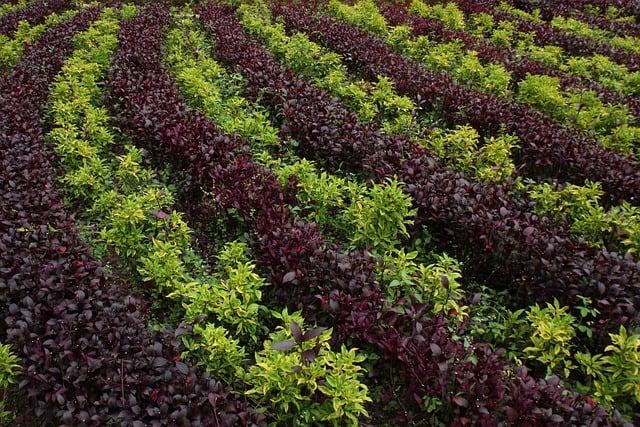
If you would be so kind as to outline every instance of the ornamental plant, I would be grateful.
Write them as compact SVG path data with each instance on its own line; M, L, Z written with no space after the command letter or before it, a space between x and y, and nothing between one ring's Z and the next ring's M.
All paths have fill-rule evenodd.
M290 314L285 310L280 313L272 313L283 322L264 344L264 349L255 354L256 363L250 367L245 378L253 387L246 393L258 400L284 425L328 425L339 426L346 425L355 426L360 425L362 418L369 416L364 405L372 400L368 395L368 389L360 380L363 369L360 365L366 357L358 354L354 348L348 350L344 345L338 351L331 350L329 343L331 329L318 327L305 330L300 311Z
M578 186L570 184L565 186L542 184L530 187L529 192L530 197L536 204L536 210L543 214L551 216L558 220L568 220L571 228L577 236L584 238L588 244L598 248L604 245L624 251L637 253L640 249L638 245L639 221L640 216L637 208L626 203L608 208L603 207L600 201L603 194L599 183L586 182L584 186Z
M345 210L344 214L352 230L350 234L352 244L357 247L366 248L371 247L376 253L383 253L399 245L402 237L409 237L408 228L414 221L410 218L418 212L412 205L411 197L402 191L403 183L390 177L384 184L374 185L367 193L354 195L349 206Z
M7 402L8 390L11 385L17 383L21 370L18 356L13 352L10 345L0 343L0 392L2 393L0 396L0 421L9 424L15 420L15 415L13 411L6 403Z
M7 71L18 62L26 46L36 41L40 35L44 33L48 28L74 16L78 10L70 10L59 14L53 13L47 16L43 23L31 26L27 20L19 20L16 30L10 37L4 34L0 34L0 75Z

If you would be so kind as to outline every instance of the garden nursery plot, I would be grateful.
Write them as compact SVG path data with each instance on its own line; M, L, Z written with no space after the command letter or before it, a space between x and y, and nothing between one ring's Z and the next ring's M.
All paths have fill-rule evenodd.
M504 0L470 1L220 0L184 2L84 2L80 0L0 0L0 425L39 426L501 426L638 425L640 421L640 8L635 0Z

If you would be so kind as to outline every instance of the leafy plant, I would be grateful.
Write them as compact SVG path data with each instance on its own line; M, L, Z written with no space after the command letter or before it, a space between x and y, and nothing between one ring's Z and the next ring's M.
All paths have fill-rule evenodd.
M9 386L16 383L21 371L21 368L19 364L19 357L11 351L11 346L9 345L0 343L0 389L2 393L0 397L0 422L8 424L14 421L15 415L13 411L6 406L7 392Z
M575 367L571 360L573 346L571 342L575 337L576 333L573 324L577 319L568 312L569 306L560 307L558 301L554 300L553 304L547 303L546 308L540 308L537 304L529 308L526 315L533 332L529 339L532 345L523 349L529 359L534 359L544 365L547 370L546 377L562 370L565 378L569 378L571 372Z
M185 334L182 339L187 351L183 352L181 357L187 360L193 360L211 374L225 381L226 384L236 384L245 377L244 368L248 361L245 348L240 343L238 339L232 337L229 332L222 326L217 326L213 323L196 323L193 327L192 334Z
M347 350L343 345L339 351L332 351L329 345L331 329L317 327L304 331L302 318L299 311L290 315L285 309L282 313L272 314L283 321L285 326L280 326L264 344L264 349L255 354L256 363L249 368L246 378L252 388L246 393L257 399L273 413L274 418L285 425L359 425L361 418L369 416L363 405L372 400L367 394L367 388L359 379L363 368L357 364L364 362L365 357L356 353L356 349Z
M638 208L625 202L618 206L613 206L607 210L601 204L600 200L603 194L600 184L587 181L582 187L570 184L563 187L553 186L549 184L540 184L530 188L529 195L536 203L536 208L538 212L551 216L558 220L566 219L570 221L572 230L578 235L586 239L589 244L595 247L606 245L613 248L620 247L627 251L635 253L640 249L638 245Z
M459 262L445 254L433 255L435 262L427 265L416 261L418 254L415 250L407 253L402 249L395 249L384 254L378 274L386 284L385 292L389 301L393 303L399 300L413 301L428 305L433 315L442 315L460 320L466 319L468 307L463 304L464 291L460 282L461 274Z
M373 0L359 0L352 6L348 5L337 0L330 0L327 7L330 13L340 18L380 36L385 36L388 31L387 24L384 18L380 13L376 4Z
M432 18L442 22L453 29L460 30L464 30L466 26L464 13L458 8L455 2L447 2L444 4L438 4L430 5L420 0L413 0L409 8L409 12L416 15L427 18Z
M592 392L595 399L609 407L615 408L632 417L640 404L640 334L629 334L623 326L617 334L610 334L612 343L606 347L603 354L576 353L575 357L587 376L587 389Z
M380 254L390 250L400 243L400 236L409 237L407 226L414 222L410 219L417 211L412 206L411 197L402 191L403 184L397 180L389 178L384 184L372 186L370 191L355 195L344 214L352 229L351 238L352 244L359 247L371 247Z

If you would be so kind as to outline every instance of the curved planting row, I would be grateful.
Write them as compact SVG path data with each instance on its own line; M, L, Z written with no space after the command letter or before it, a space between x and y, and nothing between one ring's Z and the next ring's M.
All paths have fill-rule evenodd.
M71 20L53 28L25 52L22 62L0 81L0 158L2 165L0 176L0 246L0 287L2 291L3 341L11 343L22 358L23 373L20 387L28 397L33 416L58 425L105 425L115 422L133 425L174 422L184 425L190 422L213 424L215 419L224 418L226 392L219 383L176 359L181 350L180 339L173 332L155 332L146 326L142 301L128 294L98 261L94 260L78 234L73 217L61 203L51 153L44 145L40 128L41 112L47 96L49 84L62 65L64 57L73 48L72 35L88 27L99 15L100 9L94 7L80 13ZM234 405L234 411L242 412L244 404Z
M466 14L484 12L493 16L495 20L512 22L520 32L535 34L535 43L541 46L550 45L561 47L566 54L579 56L599 54L609 57L617 63L625 65L631 71L640 71L640 53L630 52L601 41L592 38L574 34L555 28L548 23L541 23L533 22L495 8L492 4L485 2L479 3L471 0L460 0L455 3Z
M587 179L601 182L608 195L617 203L626 200L634 205L640 203L640 166L629 156L606 150L573 129L560 125L538 112L509 100L503 99L458 85L450 77L424 70L416 64L393 52L392 48L377 38L362 30L326 17L315 18L298 6L273 6L274 15L280 16L288 27L307 32L312 40L326 45L349 59L351 66L362 71L370 80L379 75L387 76L394 82L399 93L409 94L415 98L425 107L436 110L452 124L470 124L484 136L495 134L504 126L507 132L517 135L520 140L521 171L525 176L538 177L543 174L562 180L580 183Z
M482 345L467 347L459 340L453 340L442 319L422 316L424 307L414 306L412 314L401 314L394 310L383 310L378 286L370 280L374 260L360 252L343 255L338 246L324 243L313 225L293 221L286 207L288 196L282 194L270 172L254 164L246 151L244 141L222 134L215 125L188 109L162 69L160 55L162 14L157 10L157 19L139 20L126 38L121 36L121 52L116 56L115 71L109 84L112 105L124 128L139 142L156 155L182 165L193 177L193 184L212 192L211 203L220 210L235 208L261 238L257 256L272 269L271 280L280 290L280 301L293 305L316 301L305 310L339 328L342 336L378 349L384 364L397 370L403 394L412 399L411 412L397 419L399 423L422 415L422 399L443 396L441 406L434 414L457 425L472 421L492 423L500 420L556 423L566 420L570 422L593 421L609 423L601 407L594 407L585 400L564 392L555 382L533 381L523 370L513 377L505 376L506 362ZM217 22L224 29L236 33L236 28ZM447 391L460 391L455 398ZM390 385L384 384L385 390L391 392Z
M25 9L12 12L5 15L0 18L0 35L10 35L18 29L18 25L20 21L25 21L31 25L42 23L47 16L53 13L59 13L71 7L71 0L42 0L37 2Z
M390 25L410 25L414 36L426 35L431 40L438 43L442 42L461 41L467 49L471 49L478 53L478 58L485 62L498 63L511 73L513 83L523 80L528 74L558 77L563 91L572 88L583 90L591 90L597 93L599 98L605 103L627 105L631 114L635 117L640 117L640 101L637 97L621 95L611 89L593 81L574 76L570 76L556 68L517 54L514 49L488 41L463 31L448 28L444 23L431 19L410 15L406 7L396 4L380 6L380 11Z
M524 202L513 198L501 187L484 187L440 166L437 161L421 153L420 149L403 139L383 136L370 124L360 123L337 102L278 65L262 48L246 40L236 22L230 24L231 17L226 17L224 26L234 29L233 34L223 39L217 34L216 54L225 62L238 68L247 80L247 89L250 96L258 97L274 109L275 116L282 118L281 132L291 135L302 143L299 149L303 156L316 159L324 164L341 166L355 172L365 170L378 181L394 175L407 184L406 190L419 208L416 225L427 225L431 233L463 252L461 259L468 257L468 273L479 275L492 274L494 282L500 278L505 285L534 299L549 300L555 297L564 302L577 302L576 295L590 295L603 311L602 320L614 330L631 318L638 319L637 289L640 265L629 256L623 258L605 251L592 251L570 238L567 230L529 213ZM217 26L208 29L212 32L220 31Z

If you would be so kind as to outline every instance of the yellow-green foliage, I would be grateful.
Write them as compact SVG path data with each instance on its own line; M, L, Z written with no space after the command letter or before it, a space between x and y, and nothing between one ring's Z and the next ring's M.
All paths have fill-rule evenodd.
M516 98L518 102L525 103L549 116L556 117L562 120L564 119L566 112L565 108L567 103L560 89L559 79L557 77L542 75L535 75L527 74L525 78L518 83L518 92Z
M628 36L626 37L618 37L605 30L592 27L588 24L570 17L558 16L554 16L552 20L549 22L551 26L564 31L597 40L606 42L613 46L633 52L640 52L640 38Z
M537 304L529 308L526 318L532 329L530 340L531 345L522 349L529 359L534 359L547 368L546 376L562 372L565 378L569 377L571 370L575 368L571 359L573 343L576 333L573 325L577 318L569 313L567 306L560 307L559 302L555 299L553 304L547 303L546 307L542 308Z
M382 281L386 284L384 288L388 299L392 303L404 298L409 302L413 297L418 303L429 304L431 313L435 315L441 314L462 321L467 315L468 307L463 305L464 291L459 280L462 276L460 263L446 254L434 255L434 262L426 265L415 260L419 256L417 251L407 252L402 248L389 251L384 254L378 273Z
M621 326L617 334L610 334L612 344L606 347L603 354L576 353L575 358L587 379L587 383L581 386L592 395L596 401L629 416L637 412L640 402L640 334L628 334L627 330Z
M384 38L388 33L387 22L378 9L375 0L359 0L352 7L337 0L330 0L327 6L330 13L340 19L362 28Z
M4 72L14 65L19 61L25 46L34 42L49 28L57 24L74 16L78 10L70 10L60 14L51 14L46 18L44 23L38 25L32 26L25 21L18 22L18 28L11 38L0 34L0 74Z
M16 3L8 2L1 5L0 6L0 17L1 17L9 13L14 11L23 9L27 7L27 0L20 0Z
M379 253L383 253L399 244L401 238L408 237L407 226L413 223L412 217L415 213L410 196L402 191L403 184L394 179L390 179L383 183L364 185L322 172L318 172L313 164L306 159L289 165L284 165L272 161L271 166L282 184L286 183L291 177L295 177L298 186L296 191L300 215L319 224L326 231L339 233L354 246L364 248L369 247Z
M516 169L511 157L512 153L519 145L516 136L505 134L489 138L481 145L479 133L473 128L465 125L449 131L437 130L431 133L421 144L432 151L454 169L480 180L504 184Z
M458 81L483 91L489 91L501 96L508 96L512 76L501 64L493 63L482 64L475 51L463 49L463 44L459 40L443 43L432 43L427 36L419 36L413 39L408 39L401 42L397 37L394 41L409 57L433 70L447 72Z
M604 193L599 182L587 182L582 186L570 184L561 188L545 183L537 185L529 189L529 195L536 203L536 211L542 214L550 216L559 221L564 219L569 221L571 228L577 235L584 238L587 243L595 247L606 245L611 249L620 249L634 253L640 252L640 209L625 202L606 211L599 202Z
M454 2L448 2L444 5L438 3L433 5L429 5L419 0L413 0L409 8L409 13L426 18L434 19L442 22L453 29L458 30L465 30L465 18L464 14L457 6Z
M640 129L631 125L636 120L628 113L628 107L624 105L612 105L603 103L596 92L588 90L580 90L562 91L557 77L527 74L526 78L518 83L517 101L526 104L559 121L586 131L596 137L600 137L604 145L617 148L626 153L632 154L637 147L634 138L640 136Z
M532 40L524 39L519 45L518 52L522 54L528 54L531 60L538 61L548 66L558 67L563 63L564 53L561 47L551 45L539 47Z
M262 298L262 289L265 285L265 280L255 272L256 265L250 261L247 254L248 250L246 244L237 241L228 243L218 255L217 275L209 276L203 276L199 278L175 287L176 290L167 296L181 299L185 312L185 318L190 322L194 322L203 315L216 325L223 326L233 333L235 337L241 337L246 342L256 342L264 332L261 319L265 310L263 306L259 304Z
M329 341L331 334L331 329L316 328L305 331L302 317L299 311L289 315L286 309L281 313L273 313L275 317L281 319L284 325L279 327L264 344L264 348L255 355L256 363L250 367L245 378L252 388L246 392L268 409L282 425L301 426L358 426L362 417L369 416L363 405L371 401L366 385L360 382L363 369L359 364L366 360L364 356L357 354L356 349L348 349L343 345L340 349L335 351L330 348Z
M217 326L213 323L197 323L193 328L193 336L184 336L183 340L185 347L188 351L183 352L182 357L187 359L191 358L195 358L197 365L201 366L215 378L222 380L227 384L232 384L244 377L244 366L247 361L246 351L244 347L240 345L239 340L232 338L227 330L221 326Z
M355 190L354 184L350 184L346 179L317 170L313 162L303 159L297 162L286 164L272 162L270 166L277 176L282 185L286 185L290 178L294 178L297 182L296 195L300 215L308 220L317 224L325 231L329 232L347 229L342 214L348 203L351 193L365 190Z
M480 37L489 37L491 34L496 24L494 20L492 15L484 12L472 14L469 23L469 30L471 33Z
M408 237L407 225L413 224L413 217L418 210L412 208L412 201L410 196L402 191L404 184L394 179L389 179L384 183L371 186L368 191L355 195L344 213L345 217L351 228L351 243L357 247L370 247L378 253L384 253L399 244L402 237Z
M6 408L5 403L7 395L7 388L13 384L16 384L20 373L19 359L11 350L10 345L0 343L0 422L6 425L12 425L16 416L14 412Z

